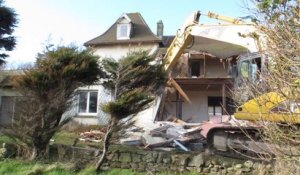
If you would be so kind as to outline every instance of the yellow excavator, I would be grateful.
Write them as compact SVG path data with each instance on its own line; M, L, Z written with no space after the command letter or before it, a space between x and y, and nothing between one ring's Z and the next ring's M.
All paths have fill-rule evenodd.
M223 16L210 12L206 14L202 14L198 10L190 16L178 32L168 49L164 58L166 70L171 71L187 48L193 50L193 44L197 42L197 48L195 50L206 52L213 54L219 58L224 59L228 58L234 55L238 57L234 73L235 87L241 87L245 79L252 81L259 81L260 76L264 76L263 71L267 69L266 63L267 59L261 51L262 45L252 38L246 35L256 31L255 25L251 23L246 23L241 20ZM212 123L208 122L203 124L201 134L206 137L208 146L219 152L226 152L226 155L235 155L232 150L238 150L244 153L267 153L266 147L265 143L259 141L260 126L255 124L244 126L239 124L219 123ZM287 104L288 99L280 94L275 92L267 92L262 95L244 102L241 106L237 107L233 117L236 122L243 121L252 121L257 122L262 121L300 124L300 114L297 103L291 103ZM199 19L201 15L205 15L212 18L230 23L228 24L206 25L199 24ZM188 97L181 88L170 78L181 96L187 101L189 101ZM293 114L287 111L287 108L293 110ZM260 70L260 75L255 73ZM252 138L249 141L249 136Z

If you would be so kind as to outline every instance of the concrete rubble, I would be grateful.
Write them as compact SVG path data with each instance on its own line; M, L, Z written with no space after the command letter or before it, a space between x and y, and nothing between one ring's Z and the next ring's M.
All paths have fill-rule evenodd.
M129 145L141 146L146 149L161 150L168 150L170 151L175 149L185 151L199 151L204 150L204 146L206 145L206 140L204 136L199 132L202 130L201 125L203 123L187 123L179 119L173 117L166 121L161 121L155 122L156 127L151 127L151 129L144 128L144 132L139 132L131 135L129 138L123 139L120 141L122 144Z

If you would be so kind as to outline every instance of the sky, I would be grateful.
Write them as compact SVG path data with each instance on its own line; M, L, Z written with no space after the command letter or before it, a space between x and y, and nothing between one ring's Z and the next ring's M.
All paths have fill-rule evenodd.
M14 33L17 40L17 46L12 52L8 52L10 56L7 60L7 68L13 69L18 68L27 63L34 63L37 53L42 52L47 43L51 43L57 45L68 45L73 44L82 47L83 43L100 35L104 32L124 13L140 12L153 33L156 33L156 23L161 19L164 24L164 35L175 35L177 30L181 27L187 17L191 15L194 11L199 10L203 13L210 11L226 16L235 17L242 17L248 15L245 4L246 0L146 0L78 0L4 0L7 7L13 8L18 15L18 23ZM204 16L200 16L200 23L215 23L215 21Z

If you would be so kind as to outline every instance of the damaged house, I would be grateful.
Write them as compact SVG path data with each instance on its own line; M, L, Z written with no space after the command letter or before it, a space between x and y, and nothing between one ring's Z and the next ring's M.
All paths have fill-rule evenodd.
M232 93L239 80L237 74L241 74L236 67L238 67L250 77L254 78L255 72L249 73L250 67L249 61L241 62L244 65L237 65L238 59L242 60L243 57L250 58L253 53L257 52L258 48L253 38L241 36L244 34L249 34L255 30L253 25L248 24L233 20L228 23L212 25L208 25L198 24L199 16L192 16L178 32L173 42L168 49L164 57L166 63L165 67L170 73L169 88L165 91L157 118L159 120L167 120L175 117L186 122L198 123L218 118L225 115L232 115L234 111L235 106L232 99ZM258 63L257 70L261 69Z
M140 137L129 139L122 143L131 144L140 141L147 148L151 148L167 150L177 148L186 151L203 150L204 147L213 145L215 149L223 151L228 151L227 143L235 143L235 135L240 128L235 124L231 117L225 117L233 114L235 106L232 98L238 85L244 80L260 80L260 76L263 68L263 57L257 52L260 50L254 38L246 36L255 31L255 26L235 19L223 18L228 23L211 25L198 24L200 13L199 11L191 16L177 33L167 50L160 49L165 63L164 67L169 72L169 80L164 91L158 98L156 105L152 106L156 119L160 122L151 121L158 126L150 128L150 123L144 127L145 131ZM220 15L210 14L211 17L219 19ZM150 115L143 117L140 121L147 119ZM231 141L228 134L233 132ZM232 144L236 147L241 146Z
M233 113L233 107L231 95L235 80L234 78L237 57L244 53L249 53L256 49L252 41L239 37L237 33L251 31L251 27L244 25L235 25L229 24L219 25L193 25L187 24L174 36L163 36L163 24L160 20L157 24L157 35L154 34L144 20L140 13L123 13L109 29L99 36L84 43L85 46L94 50L96 55L102 57L110 57L115 59L119 59L133 51L148 50L151 54L155 54L159 57L163 58L166 63L166 68L170 74L171 80L167 89L155 102L151 108L139 114L138 122L141 127L145 126L156 121L168 120L175 117L187 122L196 123L209 120L215 116L229 115ZM109 119L100 109L100 104L111 99L109 92L105 92L102 86L98 85L78 88L79 93L73 108L65 115L76 115L75 120L80 123L85 124L106 124ZM5 102L1 100L1 117L3 119ZM184 34L189 26L192 31L188 35ZM5 94L1 94L1 98L5 100L6 91Z
M170 88L167 93L165 98L164 107L158 120L165 120L169 117L174 117L189 122L199 122L208 120L214 116L218 116L232 114L232 102L230 92L233 86L233 79L228 71L230 67L231 62L225 59L221 59L216 56L209 53L191 50L181 56L180 60L173 69L171 75L174 80L182 89L188 97L189 101L186 101L182 96L179 91L174 88Z

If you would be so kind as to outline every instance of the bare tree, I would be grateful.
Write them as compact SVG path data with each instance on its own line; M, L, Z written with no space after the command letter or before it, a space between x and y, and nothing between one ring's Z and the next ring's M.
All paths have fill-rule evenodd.
M299 146L300 140L299 119L300 115L299 111L300 99L300 42L300 20L299 1L295 0L286 0L282 1L270 0L258 0L254 2L257 8L252 10L253 20L256 24L258 32L252 35L260 39L259 42L262 43L262 49L267 58L267 70L261 78L261 83L253 84L247 83L247 90L237 94L247 93L248 97L256 100L262 108L270 104L272 100L255 98L268 92L272 92L276 93L276 98L283 99L278 106L275 107L266 114L262 110L260 111L261 119L260 123L263 133L262 138L269 146L275 158L277 165L291 166L291 170L284 172L287 167L276 168L275 174L290 173L300 171L300 159L299 161L300 150ZM286 116L285 120L274 122L270 122L264 119L276 115ZM242 96L234 96L238 100ZM268 98L274 98L270 96Z

